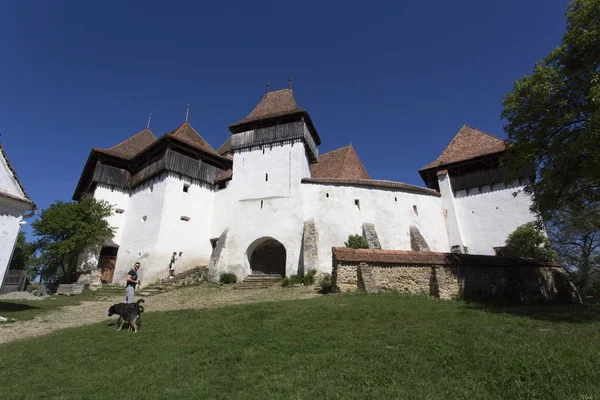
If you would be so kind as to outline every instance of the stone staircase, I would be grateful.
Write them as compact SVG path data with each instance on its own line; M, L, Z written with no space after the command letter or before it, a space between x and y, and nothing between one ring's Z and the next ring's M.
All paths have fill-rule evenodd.
M235 286L235 289L239 289L243 290L250 289L263 289L268 288L280 282L283 277L278 274L252 274L254 275L249 275L244 278L243 281Z

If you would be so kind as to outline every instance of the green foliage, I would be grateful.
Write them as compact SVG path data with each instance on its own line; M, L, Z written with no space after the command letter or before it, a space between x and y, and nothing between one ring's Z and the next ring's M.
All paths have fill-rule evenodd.
M315 281L316 271L317 273L316 269L311 269L304 275L303 280L303 282L302 282L305 286L309 286L314 284Z
M110 227L106 219L112 214L111 206L108 202L96 200L90 197L86 197L79 202L67 202L57 201L41 212L38 220L32 223L33 232L37 238L36 247L39 252L36 272L45 282L52 281L58 281L67 283L75 281L78 277L77 264L77 259L79 255L89 250L90 247L102 245L106 240L114 237L114 228Z
M534 209L546 222L553 219L557 210L596 207L600 202L600 0L573 0L567 8L567 29L561 44L535 65L532 73L515 82L513 91L504 97L502 117L508 122L504 129L511 144L507 159L509 167L515 172L533 166L537 169L537 180L526 186L526 191L533 195Z
M369 249L368 244L364 237L360 235L349 235L348 240L345 244L346 247L356 249Z
M9 269L16 270L26 270L30 280L37 276L35 264L35 259L36 247L34 243L27 242L25 232L20 231L18 235L15 247L9 267Z
M291 275L290 277L290 281L291 285L295 285L302 284L303 282L303 277L300 275Z
M552 250L548 238L539 230L534 222L529 222L518 227L509 235L506 241L506 246L504 250L504 255L508 256L523 257L528 257L543 260L551 260L556 258L556 253Z
M284 277L281 281L281 283L280 283L282 287L288 287L292 286L292 283L290 278L288 277Z
M335 286L333 284L331 280L331 275L329 274L323 274L320 280L319 285L319 293L324 294L334 293L339 291L339 289Z
M233 273L227 272L220 274L220 280L219 278L220 283L225 284L232 284L237 282L237 275Z

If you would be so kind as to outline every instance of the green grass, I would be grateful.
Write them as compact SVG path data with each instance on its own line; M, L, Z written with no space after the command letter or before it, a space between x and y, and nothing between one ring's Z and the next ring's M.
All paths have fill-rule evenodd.
M62 331L52 335L0 346L0 385L4 398L34 398L40 394L47 398L84 399L160 399L169 398L214 399L587 399L600 398L600 350L600 321L597 309L589 308L546 306L484 309L464 303L390 294L378 295L335 295L308 300L235 306L216 309L145 313L143 328L136 336L104 323Z
M84 301L91 301L103 299L109 296L118 295L124 295L124 288L112 288L102 288L97 291L86 291L80 295L66 296L62 295L58 296L50 296L41 300L23 300L19 299L11 300L0 300L0 315L7 318L14 319L18 321L29 320L41 314L58 309L63 307L77 305Z

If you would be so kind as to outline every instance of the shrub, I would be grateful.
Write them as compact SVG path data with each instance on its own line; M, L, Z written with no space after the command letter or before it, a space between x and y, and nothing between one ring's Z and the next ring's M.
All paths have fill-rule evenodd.
M551 260L556 258L556 253L550 246L548 238L536 226L534 222L529 222L518 227L508 236L504 253L506 256L527 257L544 260Z
M282 287L288 287L292 286L292 285L291 281L289 277L286 277L282 279L280 284L281 284Z
M319 285L319 293L322 294L335 293L339 291L339 290L331 281L331 275L329 274L324 274L321 279Z
M348 240L345 244L346 247L356 249L369 249L368 244L364 237L360 235L349 235Z
M224 273L221 273L220 276L220 283L225 284L229 284L236 283L237 281L237 276L233 273L228 272Z
M303 277L299 275L294 275L290 276L290 281L291 285L302 284L303 282Z
M306 286L308 286L314 284L315 281L316 269L310 269L304 276L303 280L303 284Z

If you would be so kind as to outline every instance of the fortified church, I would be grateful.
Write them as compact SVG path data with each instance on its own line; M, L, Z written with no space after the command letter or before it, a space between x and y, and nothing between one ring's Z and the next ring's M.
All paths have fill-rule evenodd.
M158 138L148 128L109 149L92 149L74 194L74 201L87 194L112 204L114 213L108 220L117 232L103 247L82 258L82 264L99 266L103 282L124 283L126 273L137 260L142 263L141 280L147 283L167 276L171 255L177 251L176 272L207 264L215 277L221 272L233 272L240 278L257 273L292 275L314 268L321 272L331 272L333 246L343 246L350 234L363 234L371 248L494 255L516 227L535 218L529 210L532 199L521 190L531 177L527 174L508 181L498 159L506 149L503 141L467 125L462 127L439 157L419 170L426 187L422 187L371 178L352 145L319 155L320 136L307 111L297 106L291 88L267 93L248 116L229 126L230 136L216 152L187 121L171 132Z

